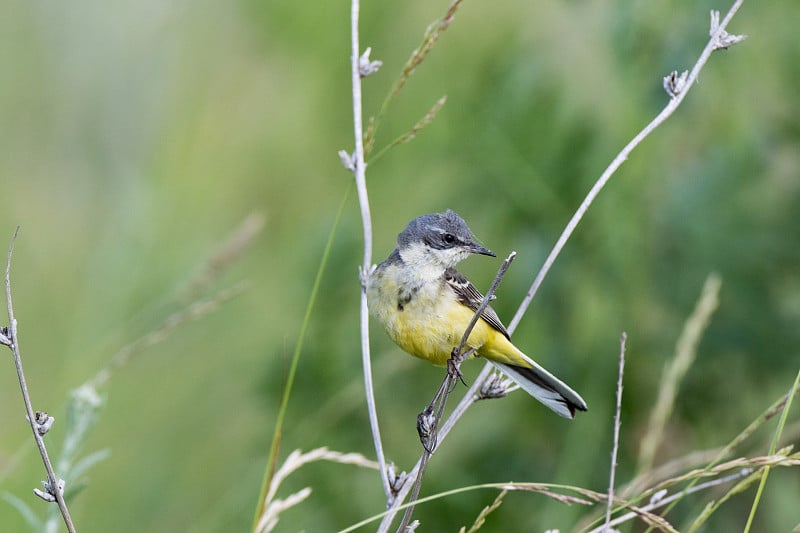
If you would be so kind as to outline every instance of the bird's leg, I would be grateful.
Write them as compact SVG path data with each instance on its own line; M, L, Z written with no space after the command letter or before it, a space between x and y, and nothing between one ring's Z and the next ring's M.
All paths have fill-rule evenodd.
M447 361L448 376L451 383L449 389L449 393L453 390L457 381L459 381L466 386L468 386L463 377L463 375L460 369L461 364L475 352L475 348L471 348L464 353L460 353L459 348L455 347L451 353L451 357Z

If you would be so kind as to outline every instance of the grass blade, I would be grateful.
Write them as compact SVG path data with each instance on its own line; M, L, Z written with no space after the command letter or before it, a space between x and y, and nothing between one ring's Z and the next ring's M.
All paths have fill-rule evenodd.
M280 446L283 424L305 336L312 312L317 296L323 274L326 268L336 231L349 194L349 187L340 205L329 234L315 278L306 308L298 339L291 362L274 428L272 441L254 517L253 524L253 529L255 529L264 510L266 494L274 473Z

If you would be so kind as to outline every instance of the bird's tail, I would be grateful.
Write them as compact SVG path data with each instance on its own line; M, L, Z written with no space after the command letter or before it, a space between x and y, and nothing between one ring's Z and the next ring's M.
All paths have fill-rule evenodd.
M561 416L570 419L574 418L575 410L586 411L587 405L581 396L564 383L528 357L521 353L519 354L530 364L530 368L492 361L492 363L515 382L523 389L546 406Z

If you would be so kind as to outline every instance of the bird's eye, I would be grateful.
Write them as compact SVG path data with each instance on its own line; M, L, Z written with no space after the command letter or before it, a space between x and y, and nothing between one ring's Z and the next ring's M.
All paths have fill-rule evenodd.
M443 235L443 239L445 243L450 244L451 244L455 243L456 239L454 235L449 233L447 233Z

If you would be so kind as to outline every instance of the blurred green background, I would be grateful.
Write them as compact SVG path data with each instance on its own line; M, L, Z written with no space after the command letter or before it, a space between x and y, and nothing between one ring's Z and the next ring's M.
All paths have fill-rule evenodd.
M57 417L47 443L58 454L68 392L95 374L123 345L149 332L176 308L182 290L237 224L253 210L265 214L265 229L242 259L214 283L216 289L249 279L247 292L131 360L105 387L107 403L83 451L110 449L112 455L89 471L90 483L70 506L79 531L241 531L249 528L282 389L317 267L339 205L349 195L311 321L287 418L281 453L322 446L374 456L362 392L356 266L361 263L362 235L351 175L341 168L336 151L352 149L348 1L51 2L4 0L0 9L1 250L20 224L12 275L21 346L34 406ZM744 44L714 54L678 113L635 152L593 206L558 261L515 335L515 343L582 393L591 410L568 424L522 393L475 406L439 450L427 474L423 494L481 482L514 480L566 483L604 491L607 484L619 334L629 334L618 483L629 481L663 369L708 273L722 276L721 303L683 385L656 462L725 444L790 386L800 362L800 45L796 28L800 7L795 0L746 3L728 29L751 36ZM500 255L519 252L497 295L496 310L508 322L546 255L591 184L624 144L667 103L660 79L672 70L690 69L707 40L709 9L727 10L730 2L681 0L671 2L467 0L449 30L391 108L378 133L378 148L404 132L445 93L449 100L430 127L368 168L377 262L389 253L406 221L420 214L452 208L464 216L481 241ZM413 424L443 373L405 355L373 327L374 373L386 452L402 468L410 468L421 450ZM311 485L311 499L282 515L279 531L330 531L347 526L384 508L377 474L343 465L315 463L290 478L279 495ZM361 40L385 66L364 83L365 113L374 114L427 25L445 12L446 2L364 2ZM30 493L44 472L32 447L10 355L0 371L0 489L43 509ZM528 494L512 494L486 525L486 531L568 531L587 511ZM786 532L799 522L800 474L779 468L769 478L754 530ZM487 491L464 494L418 508L424 531L456 531L496 496ZM709 523L705 531L741 530L753 499L753 488L731 500ZM476 257L462 266L480 289L488 287L499 261ZM11 506L0 500L0 530L25 531L25 523ZM700 511L712 492L691 498L675 510L675 526ZM765 455L772 425L741 452ZM785 442L798 442L798 417L792 415ZM482 365L466 365L468 382Z

